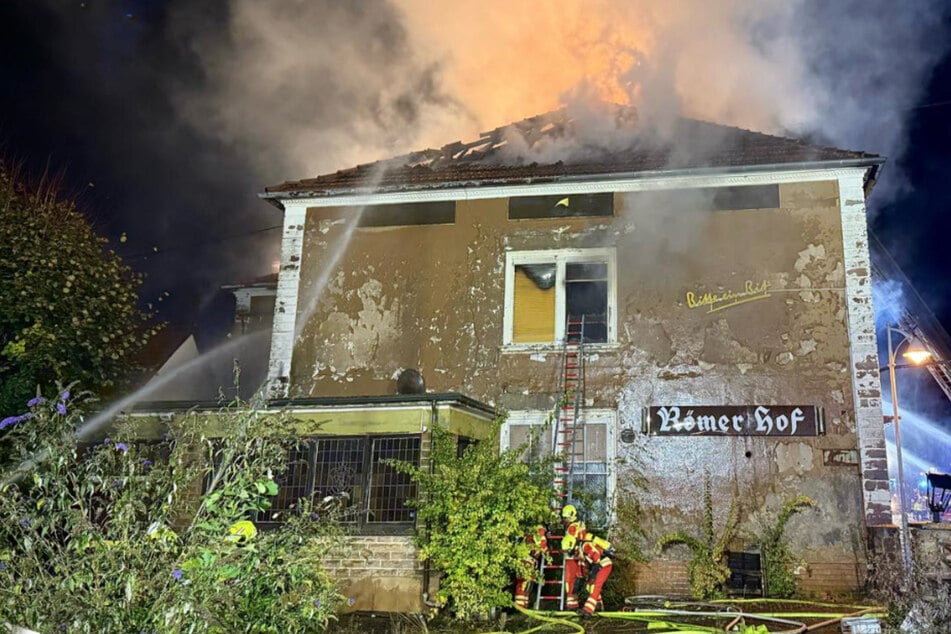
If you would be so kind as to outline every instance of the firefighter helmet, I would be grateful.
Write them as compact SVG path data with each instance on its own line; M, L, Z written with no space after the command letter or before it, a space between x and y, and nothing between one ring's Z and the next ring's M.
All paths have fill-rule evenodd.
M561 517L565 520L569 522L574 522L577 518L577 508L573 505L569 504L564 506L561 513Z
M576 537L570 534L563 536L561 543L561 548L564 553L569 554L573 552L576 546L577 542Z

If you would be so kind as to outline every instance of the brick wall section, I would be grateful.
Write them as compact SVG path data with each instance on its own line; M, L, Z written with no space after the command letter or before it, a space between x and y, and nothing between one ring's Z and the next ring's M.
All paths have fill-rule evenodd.
M338 581L342 591L353 603L344 609L354 611L407 612L420 612L424 610L423 599L423 564L418 559L418 552L410 536L354 536L346 539L352 549L349 556L338 559L329 559L324 562L328 573Z
M690 596L690 590L686 561L656 559L650 562L636 565L634 584L637 594L666 594Z
M409 536L354 536L346 539L353 550L351 556L343 559L328 559L324 562L327 569L339 578L357 578L365 576L388 576L411 577L422 573L422 563L418 561L418 551Z
M858 568L855 562L834 563L826 562L809 562L807 568L799 577L799 591L806 596L838 596L854 594L861 584L858 574ZM650 562L636 565L634 569L634 586L637 594L656 594L690 596L690 589L686 561L657 559Z
M864 169L857 169L852 173L839 177L839 198L842 227L851 365L856 431L860 455L866 524L870 526L880 526L891 523L887 465L886 459L879 364L872 297L872 281L868 244L866 206L864 188Z
M806 570L798 576L798 588L800 593L805 596L823 597L828 595L832 597L837 597L854 594L861 586L863 581L859 576L859 566L854 562L809 562Z

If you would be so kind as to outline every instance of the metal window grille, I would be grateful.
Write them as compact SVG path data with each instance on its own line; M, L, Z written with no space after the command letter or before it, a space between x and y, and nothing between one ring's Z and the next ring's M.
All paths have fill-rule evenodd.
M407 474L400 473L392 466L383 462L387 460L399 460L418 465L420 456L420 437L378 437L373 439L370 460L370 474L368 490L367 523L394 522L409 522L415 519L415 510L407 506L407 501L416 497L416 485Z
M475 439L463 436L458 436L457 442L457 446L456 457L461 458L467 449L471 446L477 445L479 441Z
M264 524L278 524L288 519L290 515L298 511L300 500L308 498L312 487L310 466L312 449L312 443L304 443L298 447L289 449L285 471L276 478L278 486L278 494L271 499L269 508L259 513L255 520L259 523Z
M364 484L366 437L336 437L334 438L321 438L315 442L313 499L315 507L323 512L331 512L335 519L347 522L359 521L364 502Z

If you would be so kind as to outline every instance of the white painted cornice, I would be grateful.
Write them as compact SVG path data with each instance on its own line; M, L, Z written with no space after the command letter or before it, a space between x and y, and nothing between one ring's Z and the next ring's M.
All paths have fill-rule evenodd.
M686 173L678 174L667 171L642 173L636 176L594 178L590 180L561 179L551 182L510 185L494 185L463 184L457 187L447 186L436 189L372 193L356 191L337 195L283 198L278 194L266 194L266 198L277 201L285 207L313 207L364 206L368 205L508 198L520 196L560 195L594 193L656 191L660 190L827 181L863 177L874 166L868 165L777 170Z

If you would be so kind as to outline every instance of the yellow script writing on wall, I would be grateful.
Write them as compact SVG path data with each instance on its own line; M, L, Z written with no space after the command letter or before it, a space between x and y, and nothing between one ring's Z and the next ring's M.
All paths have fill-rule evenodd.
M729 290L720 292L700 292L686 291L686 297L687 306L691 309L707 306L709 313L715 312L753 301L770 297L770 282L765 279L761 281L746 280L742 290L734 291Z

